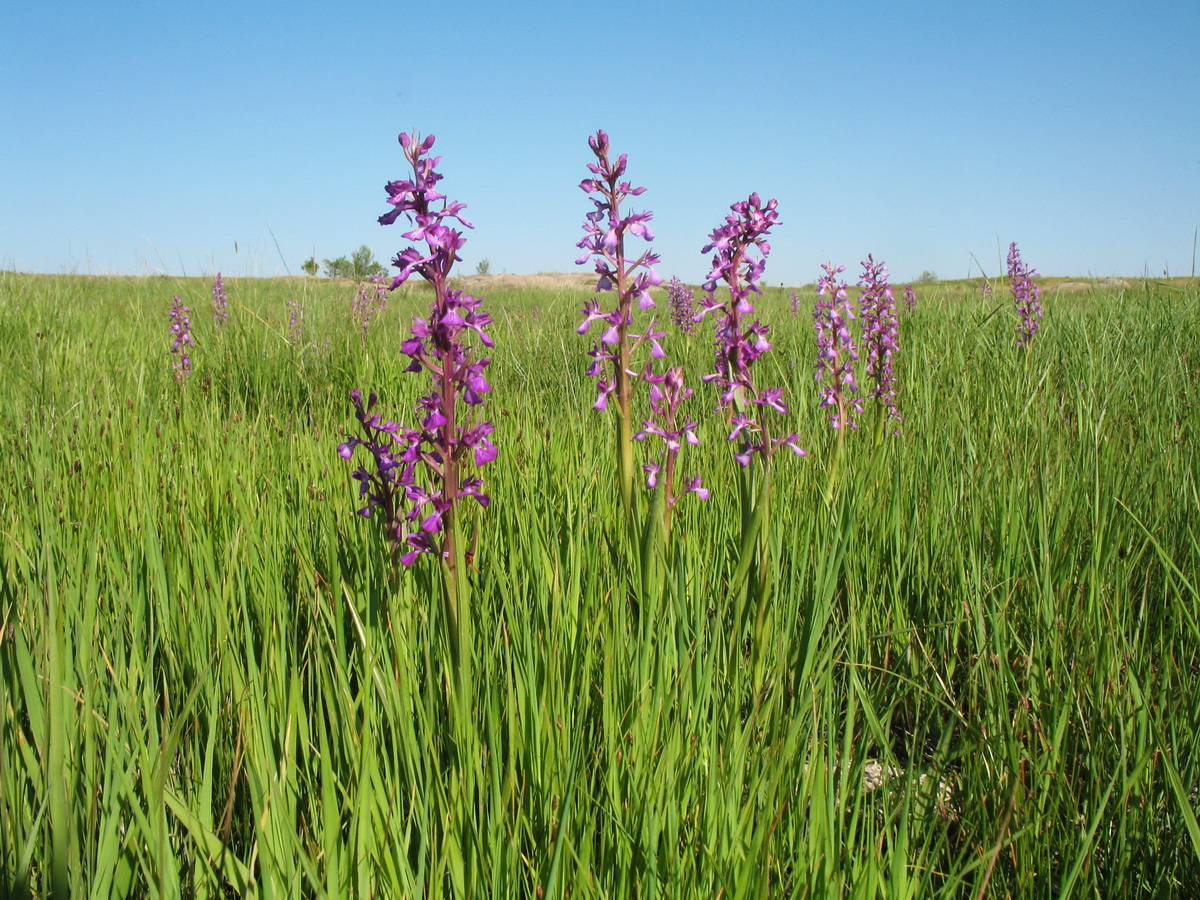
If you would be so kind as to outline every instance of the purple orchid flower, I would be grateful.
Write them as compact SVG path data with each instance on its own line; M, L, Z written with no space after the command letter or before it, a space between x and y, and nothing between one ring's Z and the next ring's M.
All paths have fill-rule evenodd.
M385 288L382 278L361 285L358 300L363 339L370 316L383 309L387 290L394 290L415 274L432 284L435 293L428 317L414 317L411 335L399 347L410 360L406 372L429 371L434 389L416 402L421 427L412 430L383 420L373 411L378 399L373 393L364 404L359 390L350 392L364 437L349 437L337 450L348 461L360 446L375 460L373 470L363 466L354 475L368 504L359 512L367 517L376 510L384 516L396 548L407 548L399 560L406 567L427 552L446 558L453 578L461 551L455 518L460 500L473 497L482 507L491 503L478 476L465 476L461 470L469 458L477 469L497 458L498 452L490 437L495 431L492 423L472 421L472 414L492 389L484 374L491 358L477 356L468 339L490 348L494 345L485 328L494 320L480 308L480 299L449 287L449 274L466 240L459 228L473 228L462 214L466 204L450 201L435 187L444 177L436 170L441 157L429 157L435 137L400 134L399 141L412 170L412 177L389 182L385 188L392 209L378 219L385 226L405 216L411 227L402 236L425 246L404 248L392 261L400 271Z
M1016 243L1012 242L1010 246L1007 262L1007 269L1010 280L1010 291L1019 320L1017 328L1018 346L1028 345L1039 329L1042 312L1039 301L1041 289L1031 281L1039 274L1022 261Z
M196 344L190 332L190 313L179 296L175 294L170 312L170 330L172 337L171 353L178 356L173 365L177 380L181 382L185 381L191 370L191 363L187 348Z
M781 443L765 432L755 417L752 406L787 414L781 388L757 391L752 374L752 366L762 355L771 350L768 326L758 320L748 321L755 310L750 296L761 292L759 284L771 248L765 237L779 223L776 199L763 204L758 194L753 192L748 199L732 205L723 225L713 230L701 252L713 254L697 321L710 314L714 315L717 344L715 371L703 379L718 386L720 406L731 410L733 429L729 440L741 440L740 450L733 455L740 465L749 465L755 453L770 457ZM717 299L717 285L724 285L723 299Z
M867 376L874 384L867 397L878 400L886 410L886 418L898 422L903 421L897 407L897 386L893 368L894 359L899 352L899 325L892 288L888 283L888 270L883 262L876 263L870 254L862 263L864 273L858 283L862 290L859 303L863 342L867 353Z

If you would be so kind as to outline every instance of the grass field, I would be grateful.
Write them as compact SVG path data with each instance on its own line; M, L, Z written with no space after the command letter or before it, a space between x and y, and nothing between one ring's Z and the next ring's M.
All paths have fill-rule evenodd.
M753 672L729 602L738 520L727 429L698 377L713 366L711 327L665 342L698 390L687 409L703 440L680 465L703 473L711 500L680 503L668 590L641 597L620 540L608 420L590 409L596 392L577 327L584 289L502 290L486 298L495 342L487 406L501 457L485 469L493 505L477 514L471 619L474 684L465 715L446 690L444 652L429 566L395 567L372 524L354 515L358 493L336 448L354 424L349 389L375 390L394 417L407 419L427 377L408 375L397 345L430 296L415 288L398 291L362 341L349 315L354 286L318 280L228 280L229 324L213 328L208 280L0 275L0 895L27 896L965 897L1178 896L1200 883L1200 485L1200 284L1182 279L1044 291L1042 331L1022 349L1003 282L987 302L972 282L920 285L916 312L902 316L898 372L903 433L877 445L868 426L848 437L841 491L825 503L833 440L813 380L812 289L793 318L785 290L768 288L760 306L776 350L760 362L759 383L783 386L808 458L777 461L774 531L779 551L762 675ZM186 384L172 375L167 313L173 293L190 305L197 344ZM289 299L303 307L303 341L289 341Z

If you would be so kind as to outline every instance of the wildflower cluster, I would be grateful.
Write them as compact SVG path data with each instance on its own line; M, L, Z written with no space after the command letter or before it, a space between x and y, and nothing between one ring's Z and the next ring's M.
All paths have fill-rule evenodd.
M748 321L755 310L749 295L762 292L758 285L771 247L765 239L773 226L778 224L777 201L773 199L763 205L758 194L753 192L747 200L732 204L724 224L713 230L701 253L713 253L699 319L710 313L715 315L718 344L716 370L703 378L718 385L721 407L732 408L732 430L728 440L741 442L735 457L742 466L749 465L754 453L770 457L783 444L799 455L805 455L796 433L774 438L757 418L756 406L786 415L787 409L782 400L782 389L756 390L751 372L752 364L772 347L767 338L769 328L758 320ZM728 296L722 300L716 299L717 282L725 283Z
M884 262L875 263L871 254L862 262L863 274L858 284L862 289L859 303L863 342L867 353L867 376L874 383L867 397L879 400L886 410L886 418L902 421L898 411L896 397L896 381L893 370L893 358L898 352L899 329L892 289L888 282L888 272Z
M400 562L410 566L421 553L440 553L454 569L463 550L456 534L454 513L460 501L469 497L486 507L489 501L479 477L463 477L462 467L469 458L478 468L495 459L498 451L490 439L495 427L489 422L474 422L471 412L491 389L483 374L491 358L478 358L465 340L474 335L486 348L494 345L484 329L492 321L475 297L448 288L449 274L465 239L456 226L473 227L460 215L466 205L449 201L435 187L443 176L435 170L440 158L427 156L436 139L401 134L399 140L414 176L385 185L393 210L378 219L386 226L404 214L413 227L403 237L425 243L423 250L411 246L397 254L392 264L400 270L389 286L393 290L417 273L435 288L429 318L414 317L411 337L400 346L411 361L406 372L429 371L434 389L416 403L422 421L417 429L382 420L373 410L377 399L373 393L364 406L359 390L350 394L365 437L351 437L337 449L346 460L361 446L374 458L374 472L362 467L354 474L367 505L359 512L368 517L376 507L385 515L395 543L408 547Z
M991 282L985 279L980 283L980 291L982 299L986 301L991 301L993 297L993 288Z
M214 323L217 328L222 327L225 323L228 317L228 298L224 287L224 283L220 272L218 272L212 288L213 302L213 311Z
M797 291L793 290L790 294L790 312L793 318L799 317L801 310L801 297Z
M173 339L170 352L178 357L173 364L177 380L184 381L190 373L191 364L187 349L195 343L190 331L190 313L179 296L175 294L170 312L170 329Z
M632 323L632 315L628 319L625 332L619 325L613 323L613 314L605 314L594 300L585 301L584 320L577 330L581 334L586 333L593 321L600 320L608 323L609 327L605 331L599 344L593 343L593 349L587 354L593 359L585 373L590 377L599 377L597 399L592 407L596 410L605 410L612 395L618 398L622 416L627 412L629 401L628 385L640 375L630 368L628 360L632 355L632 351L644 343L649 345L651 359L665 359L665 353L659 340L667 336L665 332L654 330L657 324L652 320L648 331L638 334L627 331L628 325ZM604 362L612 362L616 370L613 377L600 377L605 371ZM623 354L626 360L624 365L620 365Z
M679 424L678 413L682 402L692 396L693 390L685 386L682 367L671 367L666 373L657 375L647 371L644 378L650 384L649 399L655 420L644 420L642 429L633 436L636 441L643 441L649 434L662 439L663 448L658 457L642 467L647 474L647 487L653 491L662 479L667 507L671 507L683 496L693 492L701 499L708 499L709 493L702 485L702 479L698 476L691 478L680 495L674 495L674 477L677 456L684 442L695 446L700 442L695 432L696 423L689 421Z
M649 211L635 212L621 208L628 199L645 193L645 187L636 187L624 178L628 161L625 153L612 162L608 133L599 130L587 142L597 162L587 164L591 176L580 182L580 188L590 196L594 208L586 214L583 226L584 236L575 245L585 252L576 260L576 266L592 262L597 278L595 293L616 291L615 307L606 311L595 297L586 301L577 333L586 335L595 321L605 327L598 342L593 341L587 375L598 379L594 410L607 410L611 399L615 406L618 487L627 519L632 526L635 509L636 465L634 461L632 400L633 384L639 378L649 381L653 376L652 360L666 357L659 340L666 336L653 318L641 333L634 333L634 302L641 311L656 307L649 290L663 281L654 268L660 258L648 247L635 257L627 256L626 238L639 238L648 243L655 239L649 224L654 215ZM633 362L634 353L646 344L649 359L641 372Z
M653 332L653 324L645 335L632 334L634 299L642 310L655 307L649 288L663 283L653 267L660 259L649 247L631 262L625 255L625 238L630 235L650 242L655 238L648 224L654 215L649 211L622 213L621 204L630 197L639 196L647 190L622 179L627 169L627 155L622 153L614 164L610 159L609 137L605 131L599 130L588 141L597 162L587 166L594 177L583 179L579 187L591 196L595 208L586 215L583 228L585 235L575 246L586 251L575 261L578 266L593 261L598 279L595 292L616 291L616 308L606 313L595 298L587 301L583 310L584 320L576 331L586 335L593 321L604 321L608 326L590 354L594 360L587 373L598 378L605 370L604 362L611 362L610 376L599 378L596 409L606 409L610 395L616 394L620 416L628 418L631 370L629 355L633 345L628 341L650 341L651 355L661 359L663 354L656 339L666 335Z
M368 519L374 511L381 514L394 546L407 546L407 551L399 558L402 564L411 565L421 553L439 551L435 536L443 530L444 519L458 497L473 497L482 507L490 504L490 498L482 492L482 479L475 477L463 479L454 497L447 498L444 493L431 493L417 482L418 464L423 463L439 474L444 471L446 457L439 452L437 431L429 431L436 424L436 417L427 415L420 429L405 428L398 422L384 420L375 410L379 398L372 392L364 405L360 390L354 388L350 395L363 434L362 438L347 435L347 441L339 445L338 453L349 461L358 447L364 448L373 461L373 467L360 466L351 476L359 483L359 497L366 503L357 513ZM473 434L460 434L459 446L472 446L477 467L495 459L498 452L488 437L494 429L489 422L474 426Z
M465 237L452 225L445 224L452 219L468 229L474 227L460 215L466 204L446 201L445 195L437 191L435 186L444 177L435 170L442 157L429 158L427 154L435 142L433 134L418 144L416 135L400 134L399 141L414 170L414 177L388 183L385 188L389 196L387 202L395 208L377 219L381 225L392 225L402 214L409 218L414 228L402 236L408 240L423 241L427 244L425 252L410 246L396 255L391 264L400 270L389 286L391 290L398 287L415 273L436 286L444 285L454 262L460 260L456 253L465 243ZM443 202L442 208L434 208L431 204Z
M909 312L914 311L917 303L917 297L913 286L910 282L905 288L903 296L903 301L906 308Z
M303 311L298 301L294 299L289 299L286 304L289 311L289 316L288 339L294 344L298 344L303 342Z
M365 346L370 323L373 318L386 310L387 293L386 280L382 275L375 275L358 285L351 307L351 320L360 331L361 341Z
M1042 312L1039 302L1041 288L1034 285L1031 279L1039 274L1032 270L1021 259L1017 246L1014 241L1010 246L1007 262L1007 271L1011 282L1010 291L1014 301L1016 312L1020 319L1017 329L1018 339L1017 346L1029 344L1039 328Z
M667 294L670 307L672 322L683 335L688 336L693 335L696 329L694 291L679 281L678 277L673 277L667 285Z
M847 291L847 285L836 278L845 268L827 263L822 266L826 274L818 280L817 301L814 308L814 326L816 334L817 356L815 379L826 383L819 406L831 410L830 423L834 429L858 428L853 415L862 413L862 399L856 395L859 390L855 377L855 364L860 357L854 343L850 323L855 319Z

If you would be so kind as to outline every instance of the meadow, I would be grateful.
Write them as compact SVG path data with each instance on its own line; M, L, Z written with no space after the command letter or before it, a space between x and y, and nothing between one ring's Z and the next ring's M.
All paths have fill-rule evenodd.
M710 499L678 504L668 589L642 594L621 540L610 431L585 372L589 342L575 333L587 289L502 289L486 296L494 342L487 409L500 457L486 468L491 505L472 513L470 697L451 696L428 565L396 566L374 523L355 515L359 492L336 448L356 426L348 391L373 390L396 417L408 416L429 376L407 374L398 346L433 295L412 284L394 292L365 335L351 319L353 284L317 279L228 279L229 321L213 327L209 279L36 276L2 272L0 284L0 896L984 897L1176 896L1200 883L1200 486L1200 283L1176 279L1062 290L1044 281L1042 330L1021 348L1004 282L985 300L976 281L919 285L916 310L900 313L899 434L876 441L871 426L847 435L838 492L827 491L835 440L815 387L811 285L794 317L787 290L767 287L757 303L775 350L759 362L762 382L782 386L806 456L776 462L770 624L751 656L730 599L740 528L727 428L699 375L713 368L712 325L686 338L668 326L664 346L698 390L686 407L701 440L680 465L703 473ZM192 374L181 383L172 372L167 312L176 293L192 310ZM290 332L288 300L302 309L302 339Z

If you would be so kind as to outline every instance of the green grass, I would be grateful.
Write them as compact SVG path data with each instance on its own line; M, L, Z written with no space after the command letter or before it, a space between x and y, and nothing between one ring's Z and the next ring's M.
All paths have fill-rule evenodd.
M712 363L711 339L670 337L667 353L686 363L703 444L681 456L681 472L702 472L713 499L683 501L674 530L677 557L662 595L641 595L621 542L609 421L589 409L595 393L575 326L586 292L510 292L487 298L495 344L488 406L502 456L484 471L494 504L480 515L472 599L474 694L464 706L448 689L437 589L426 566L395 572L371 524L354 515L356 492L335 447L354 422L347 391L370 388L404 420L426 379L406 374L396 345L428 300L419 290L396 295L363 344L347 318L352 286L312 280L230 280L230 325L214 332L206 281L0 275L0 896L34 896L649 896L680 897L1173 896L1200 880L1200 602L1200 508L1196 397L1200 387L1200 287L1180 281L1044 294L1045 321L1029 352L1017 348L1003 286L988 305L971 283L928 286L901 325L901 436L875 449L869 426L850 436L842 489L829 507L823 502L833 439L816 405L810 318L789 316L786 290L768 289L761 307L776 349L760 362L760 383L783 385L809 458L780 460L775 470L777 569L760 694L727 591L740 539L731 452L700 375ZM174 292L190 304L197 343L189 383L177 385L170 370L167 311ZM871 760L904 772L868 795L858 788ZM288 343L286 300L305 307L305 342Z

